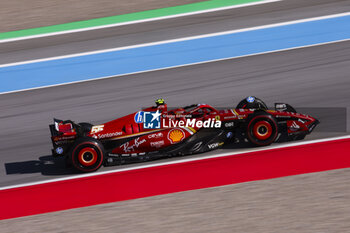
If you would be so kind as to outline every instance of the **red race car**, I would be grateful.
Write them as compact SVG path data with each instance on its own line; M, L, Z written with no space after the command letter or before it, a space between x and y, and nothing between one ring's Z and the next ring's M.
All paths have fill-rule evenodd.
M226 144L247 141L256 146L265 146L277 141L299 140L303 138L313 130L319 121L311 116L297 113L295 109L286 103L275 103L275 110L269 110L264 102L253 96L249 96L241 101L235 109L224 109L220 110L206 104L197 104L181 108L169 110L163 99L157 99L156 105L100 125L94 125L87 123L75 123L69 119L65 121L54 119L54 124L50 125L51 137L53 145L52 156L64 156L68 164L82 172L93 172L102 166L117 165L137 161L145 161L159 158L200 153L216 149Z

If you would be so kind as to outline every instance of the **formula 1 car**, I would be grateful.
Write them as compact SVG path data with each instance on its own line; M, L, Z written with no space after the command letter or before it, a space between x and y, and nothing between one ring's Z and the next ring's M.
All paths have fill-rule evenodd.
M225 109L219 110L207 104L197 104L170 110L162 99L157 100L156 105L100 125L94 125L87 123L75 123L69 119L65 121L54 119L54 124L49 125L53 147L52 152L53 156L61 156L66 158L67 163L82 172L94 172L102 166L116 165L138 161L146 161L159 158L200 153L220 148L225 144L247 141L256 146L267 146L274 142L281 141L301 140L315 128L319 121L311 116L297 113L295 109L286 103L275 103L275 109L269 110L263 101L253 96L249 96L241 101L235 109Z

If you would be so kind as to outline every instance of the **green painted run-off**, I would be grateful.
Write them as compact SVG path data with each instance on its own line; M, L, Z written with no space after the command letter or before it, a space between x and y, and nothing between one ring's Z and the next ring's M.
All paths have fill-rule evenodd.
M165 8L133 13L121 15L107 17L69 23L49 26L37 28L26 29L17 31L13 31L0 33L0 40L44 34L84 28L93 27L111 24L121 23L133 21L160 17L173 15L186 13L211 9L255 2L264 1L262 0L211 0L207 1L183 5Z

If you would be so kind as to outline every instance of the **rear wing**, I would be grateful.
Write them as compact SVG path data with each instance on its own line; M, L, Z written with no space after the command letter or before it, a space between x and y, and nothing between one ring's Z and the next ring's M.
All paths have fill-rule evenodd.
M49 126L51 134L51 140L53 145L52 154L54 156L60 156L64 155L68 152L70 147L75 140L80 134L80 126L69 120L65 121L60 120L58 119L54 119L54 124L50 124Z
M74 122L70 120L65 120L65 121L54 118L54 124L50 124L49 126L52 138L53 137L63 136L70 135L68 136L74 135L81 136L85 136L87 132L90 132L91 128L92 125L88 123L81 123L77 124Z
M70 120L64 121L57 119L54 118L54 124L49 125L50 131L52 136L55 136L76 134L77 130L76 129L80 127Z

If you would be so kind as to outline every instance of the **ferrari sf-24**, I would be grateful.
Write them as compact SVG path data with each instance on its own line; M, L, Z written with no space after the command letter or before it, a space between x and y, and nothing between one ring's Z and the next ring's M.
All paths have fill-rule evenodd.
M168 109L163 99L157 99L156 105L105 123L97 125L86 123L76 123L70 120L62 120L54 119L54 124L50 124L51 138L53 146L52 152L53 156L65 157L67 165L72 166L80 172L94 172L102 166L118 165L138 161L146 161L160 158L187 155L205 152L219 148L226 144L244 142L249 143L253 146L267 146L274 142L300 140L312 132L319 121L311 116L298 113L292 106L284 103L275 103L275 109L269 109L263 101L253 96L249 96L241 101L235 108L225 109L217 109L207 104L196 104L180 108Z

